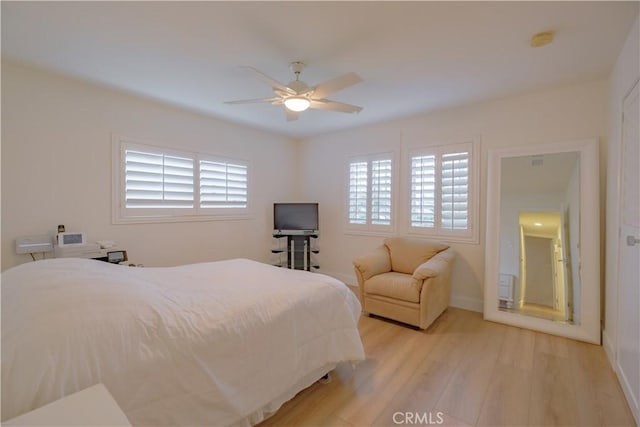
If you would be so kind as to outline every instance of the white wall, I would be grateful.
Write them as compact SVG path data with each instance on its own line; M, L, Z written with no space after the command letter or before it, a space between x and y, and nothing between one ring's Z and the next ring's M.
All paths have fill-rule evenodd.
M16 64L2 62L2 270L31 259L28 255L15 255L14 241L17 236L55 233L57 224L65 224L68 231L85 231L89 240L112 239L126 249L131 260L150 266L165 266L235 257L245 257L265 261L271 260L272 202L292 198L295 172L296 144L287 138L251 129L90 84ZM254 187L252 192L253 216L250 220L124 225L113 225L111 221L112 133L184 150L216 154L250 160Z
M527 262L525 291L523 297L524 304L535 304L553 307L554 303L553 293L554 287L554 282L552 262L553 258L552 254L553 242L553 238L539 237L525 235L524 240L526 258Z
M431 144L461 142L480 135L482 140L480 208L480 244L452 244L458 253L453 275L452 305L480 310L483 291L485 226L485 204L487 149L493 148L543 143L589 137L601 137L601 153L604 157L606 146L606 96L607 86L605 81L595 81L543 91L442 112L427 114L353 130L307 139L300 149L301 170L305 197L320 202L321 239L322 249L319 258L322 271L335 275L352 284L356 283L351 262L357 256L367 252L382 242L383 238L379 236L350 235L345 233L345 191L347 159L351 156L370 152L393 151L396 155L405 154L406 148L423 142ZM366 107L361 114L366 114Z
M393 151L398 159L409 147L424 141L430 143L455 143L481 135L481 169L485 167L488 148L542 143L605 135L606 82L598 81L563 87L446 111L428 114L296 142L282 137L236 125L20 65L3 63L2 124L2 269L30 260L28 256L14 254L14 240L16 236L55 232L56 224L65 224L68 230L86 230L91 240L113 239L127 249L132 260L148 265L170 265L240 256L266 261L270 259L271 201L302 200L320 202L321 251L318 257L323 271L355 285L351 260L382 242L381 236L348 235L344 233L344 189L347 157L370 152ZM137 139L182 147L188 150L248 158L252 162L258 188L255 195L255 212L252 220L130 225L111 225L111 132ZM480 310L484 275L485 173L481 171L480 244L453 244L459 254L454 272L453 305ZM25 166L31 160L32 172L25 173ZM601 153L606 149L606 138L602 138Z

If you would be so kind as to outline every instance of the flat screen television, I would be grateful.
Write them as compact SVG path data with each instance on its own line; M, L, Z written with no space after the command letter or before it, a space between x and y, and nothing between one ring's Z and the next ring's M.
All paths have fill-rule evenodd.
M274 203L274 230L281 231L308 232L318 231L318 203Z

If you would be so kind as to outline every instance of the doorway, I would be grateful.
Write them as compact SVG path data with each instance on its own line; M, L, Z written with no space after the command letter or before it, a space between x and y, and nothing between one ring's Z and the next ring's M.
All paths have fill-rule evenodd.
M553 211L542 212L522 211L519 214L520 242L520 267L518 289L518 302L510 311L535 317L561 322L571 322L572 316L566 296L572 294L570 273L567 269L568 260L566 247L568 243L566 230L568 226L567 220L561 216L561 212Z
M621 383L637 422L640 418L640 363L640 316L637 303L640 299L640 265L638 261L640 257L640 197L638 191L638 185L640 174L637 163L640 159L639 92L637 83L624 101L623 107L620 184L621 191L618 209L620 214L620 236L618 248L619 276L618 280L617 359L617 368Z

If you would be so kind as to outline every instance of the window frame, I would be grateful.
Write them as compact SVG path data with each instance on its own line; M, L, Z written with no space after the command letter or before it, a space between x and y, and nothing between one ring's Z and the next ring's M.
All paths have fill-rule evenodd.
M349 157L346 162L345 197L345 232L348 234L373 235L381 235L386 236L394 234L396 229L397 207L397 170L396 157L393 152L382 152L376 153L357 155ZM391 163L391 171L390 224L372 224L372 162L380 160L389 160ZM367 215L365 224L355 224L350 222L350 195L351 165L357 162L367 162Z
M479 163L480 151L480 142L479 137L459 143L416 146L408 149L405 158L406 163L405 178L405 192L406 196L402 207L407 210L403 214L407 234L419 236L426 236L453 242L479 244L479 207L480 201L479 197L480 179ZM457 230L443 229L441 224L442 210L442 155L468 150L469 155L468 168L468 207L467 211L468 219L466 230ZM435 206L434 227L423 227L413 226L411 218L412 194L412 166L413 158L421 155L435 155Z
M155 144L117 135L112 135L112 164L113 168L112 201L112 224L119 224L211 221L218 220L239 220L251 218L251 184L250 161L243 159L238 159L207 153L201 153L165 147ZM138 150L142 152L187 158L193 161L193 207L183 208L126 208L126 169L125 154L128 149ZM200 161L221 162L245 166L247 179L246 183L247 199L245 208L215 207L200 207Z

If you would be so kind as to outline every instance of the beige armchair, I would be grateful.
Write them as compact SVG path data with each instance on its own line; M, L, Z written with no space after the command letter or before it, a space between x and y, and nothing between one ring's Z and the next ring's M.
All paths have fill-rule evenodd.
M444 243L423 239L398 237L385 239L384 244L374 250L371 254L357 258L353 261L358 282L360 299L364 312L384 317L425 329L448 307L450 296L450 280L455 254L454 250Z

